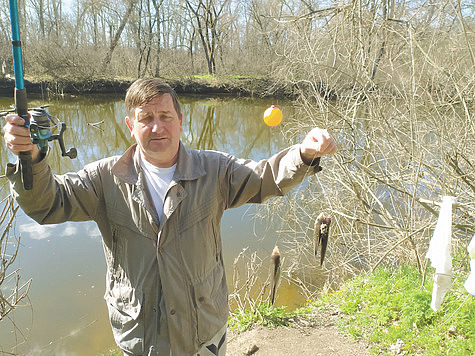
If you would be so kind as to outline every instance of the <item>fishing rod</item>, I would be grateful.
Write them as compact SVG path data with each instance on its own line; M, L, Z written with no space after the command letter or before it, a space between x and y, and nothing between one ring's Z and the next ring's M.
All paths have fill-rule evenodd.
M64 144L63 134L66 129L66 124L61 122L56 123L46 109L47 105L28 110L27 94L24 82L23 62L21 46L19 21L17 0L9 0L12 38L12 47L14 67L15 87L14 96L15 110L19 116L23 118L25 122L24 126L29 129L32 143L37 145L41 153L46 154L48 150L48 141L58 140L63 157L67 156L72 159L77 157L77 152L75 148L72 148L66 152ZM31 190L33 186L32 157L30 151L24 151L19 153L20 167L23 186L25 190ZM51 131L51 123L56 127L60 128L58 134L53 135Z
M16 113L25 120L24 126L28 128L30 127L30 122L28 114L26 90L24 86L23 73L23 68L20 35L18 16L18 8L16 0L9 0L12 38L12 46L14 66L15 86L14 96ZM22 177L23 185L26 190L31 190L33 185L32 170L32 160L30 151L19 152L19 157Z

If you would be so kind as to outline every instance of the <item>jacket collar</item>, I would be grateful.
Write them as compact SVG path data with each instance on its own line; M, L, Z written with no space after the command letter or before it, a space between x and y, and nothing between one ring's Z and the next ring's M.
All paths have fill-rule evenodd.
M177 164L173 180L177 182L184 180L193 180L205 175L205 171L200 158L199 159L198 151L185 147L180 140ZM125 182L129 184L136 185L138 181L139 173L141 170L139 152L137 148L137 144L134 144L126 150L126 151L112 167L112 173Z
M178 182L184 180L194 180L206 174L198 150L190 149L184 146L182 142L180 141L178 156L177 165L174 176L174 181Z
M137 184L138 180L138 172L141 170L140 165L140 161L138 155L137 144L130 146L114 165L111 170L114 175L125 182L133 185Z

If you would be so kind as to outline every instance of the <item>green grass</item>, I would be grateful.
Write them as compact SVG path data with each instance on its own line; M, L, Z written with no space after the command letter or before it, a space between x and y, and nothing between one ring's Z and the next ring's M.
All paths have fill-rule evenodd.
M308 308L303 308L295 310L286 310L287 306L275 307L267 303L262 303L257 305L254 309L245 310L243 313L239 311L232 313L228 320L228 327L239 332L245 331L257 325L262 325L272 329L281 326L291 326L291 318L296 316L303 315L308 311Z
M209 81L218 80L233 80L252 79L262 79L262 77L260 76L239 75L231 75L219 76L207 74L203 74L205 75L192 75L188 77L195 79L200 79Z
M432 288L432 278L428 278L422 287L422 278L416 269L407 267L402 267L396 270L386 269L379 269L370 275L360 275L345 283L338 291L329 293L313 305L320 307L333 306L337 305L344 316L340 321L339 327L356 338L363 338L373 343L377 352L389 350L390 345L395 344L397 340L402 340L404 344L403 350L410 354L420 353L426 355L475 355L475 298L466 292L463 286L464 278L455 277L453 287L447 294L441 307L435 312L430 308Z
M104 353L101 353L100 356L123 356L123 352L119 349L118 348L116 349L112 349Z
M215 79L215 77L214 76L209 74L204 74L206 75L193 75L190 77L197 79L204 79L209 81Z

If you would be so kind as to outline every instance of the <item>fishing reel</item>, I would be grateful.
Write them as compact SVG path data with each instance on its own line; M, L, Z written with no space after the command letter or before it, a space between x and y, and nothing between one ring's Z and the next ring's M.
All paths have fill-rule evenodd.
M77 150L73 147L66 151L63 136L64 132L66 129L66 124L62 122L56 122L46 109L47 106L40 106L42 107L35 108L28 111L30 118L30 135L33 143L37 145L41 153L46 154L48 150L48 141L58 140L60 147L62 156L73 159L77 157ZM53 134L51 130L51 123L59 130L59 134Z

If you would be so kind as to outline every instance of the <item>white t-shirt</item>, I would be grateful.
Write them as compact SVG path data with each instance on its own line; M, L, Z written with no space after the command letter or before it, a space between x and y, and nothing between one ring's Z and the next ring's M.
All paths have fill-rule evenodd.
M157 212L160 221L163 213L163 206L165 195L173 177L176 168L176 164L168 168L160 168L155 166L147 161L141 157L141 164L150 192L151 196Z

